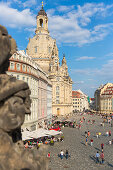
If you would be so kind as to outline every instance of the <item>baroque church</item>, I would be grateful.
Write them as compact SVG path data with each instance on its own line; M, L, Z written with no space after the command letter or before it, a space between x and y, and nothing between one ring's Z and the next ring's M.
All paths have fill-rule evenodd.
M43 4L42 7L38 14L36 18L37 20L37 26L34 37L29 39L29 41L28 45L26 49L26 53L33 58L33 59L48 75L52 83L52 114L55 115L66 115L72 112L72 80L69 75L68 71L68 67L66 62L65 55L63 57L61 66L60 66L58 53L58 49L56 44L56 40L51 37L48 30L48 18L46 13L44 9L43 8Z

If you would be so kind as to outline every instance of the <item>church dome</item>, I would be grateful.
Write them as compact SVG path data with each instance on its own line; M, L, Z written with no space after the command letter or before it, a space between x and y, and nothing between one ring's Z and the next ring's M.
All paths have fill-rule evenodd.
M42 8L38 13L38 17L40 15L47 16L47 15L44 9L43 10L43 6Z

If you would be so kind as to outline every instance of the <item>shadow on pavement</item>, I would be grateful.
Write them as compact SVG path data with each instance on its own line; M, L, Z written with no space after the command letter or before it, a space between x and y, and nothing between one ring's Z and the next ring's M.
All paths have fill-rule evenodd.
M95 147L94 147L96 150L101 152L101 150L99 148Z
M110 167L113 167L113 165L108 162L107 161L107 165Z
M83 142L79 142L84 145L86 144Z
M89 156L91 160L92 159L95 163L96 161L96 160L95 156Z

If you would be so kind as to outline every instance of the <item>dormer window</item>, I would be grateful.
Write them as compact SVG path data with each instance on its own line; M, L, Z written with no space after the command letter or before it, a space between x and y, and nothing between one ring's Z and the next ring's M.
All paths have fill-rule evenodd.
M43 19L38 20L40 21L40 26L43 27Z

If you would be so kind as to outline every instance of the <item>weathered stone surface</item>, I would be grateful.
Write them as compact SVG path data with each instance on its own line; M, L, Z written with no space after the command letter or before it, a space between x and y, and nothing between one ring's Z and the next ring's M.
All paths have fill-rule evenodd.
M44 152L45 148L41 148L44 150L34 150L24 149L24 146L22 141L21 140L21 126L24 122L25 114L30 114L30 108L31 104L30 95L30 91L27 83L24 82L16 79L16 78L9 76L5 73L8 69L10 56L15 52L16 48L16 43L14 39L9 36L7 31L6 28L0 25L0 170L32 170L47 170L48 168L48 162L45 156Z

